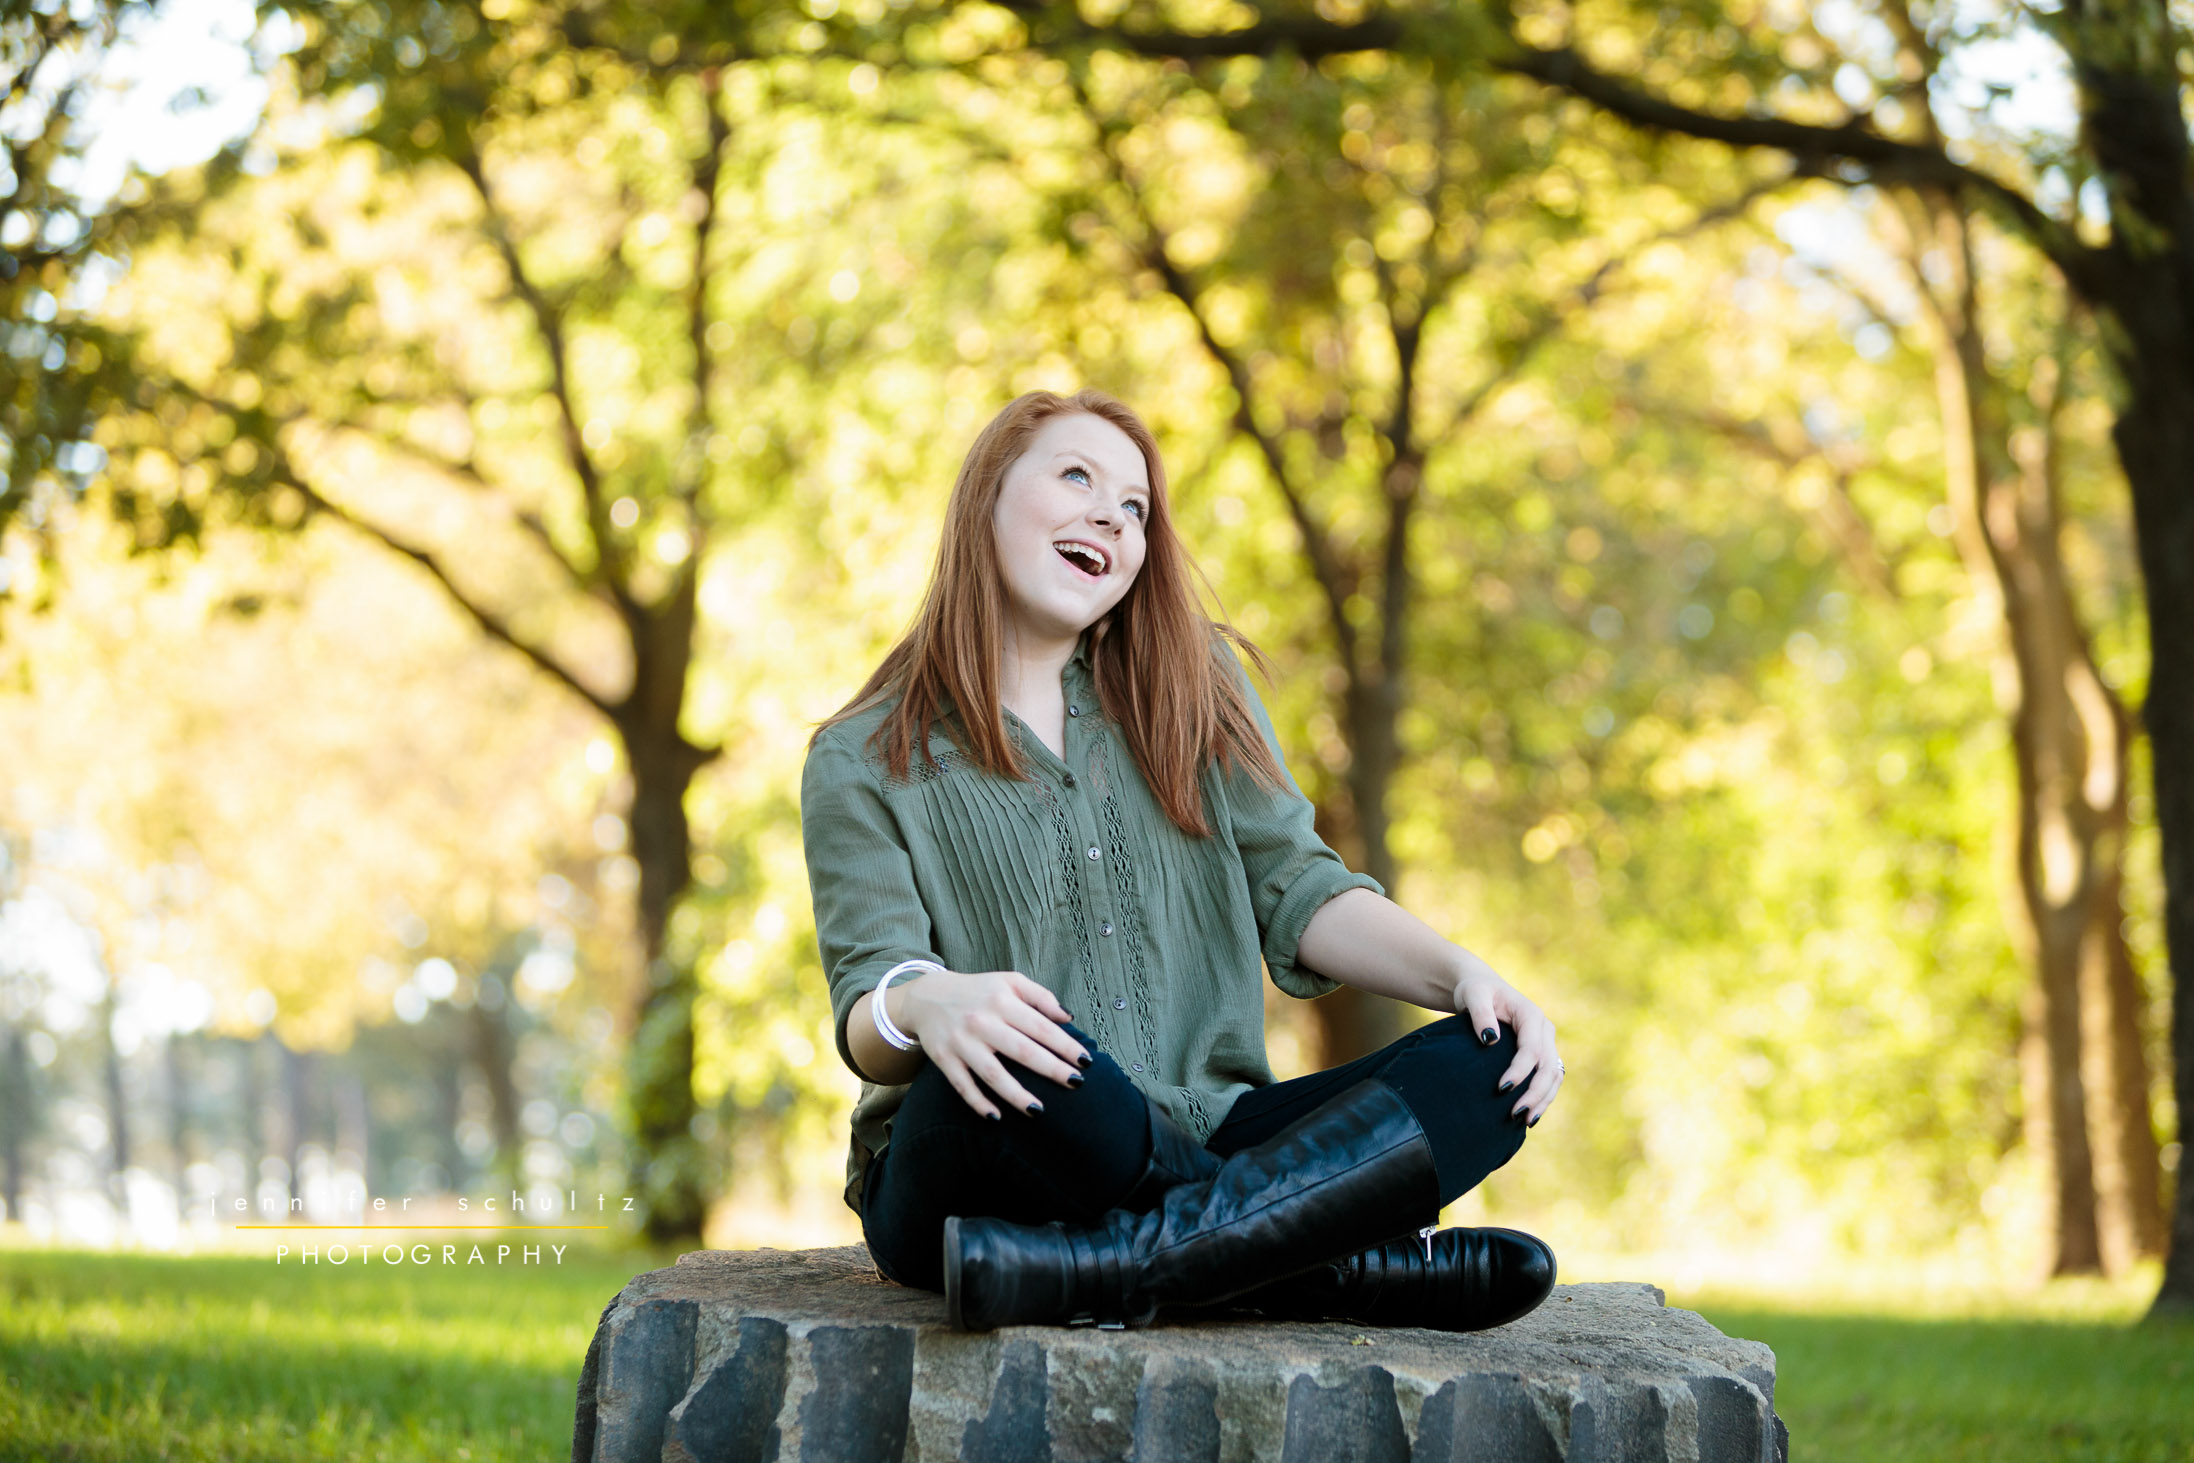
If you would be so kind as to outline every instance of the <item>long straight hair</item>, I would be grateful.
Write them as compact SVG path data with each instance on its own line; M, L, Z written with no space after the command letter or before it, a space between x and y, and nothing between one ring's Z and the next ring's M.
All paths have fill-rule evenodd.
M1029 780L1004 726L1000 702L1000 670L1006 607L992 518L1006 472L1046 420L1074 412L1092 414L1122 429L1143 453L1151 494L1144 563L1125 597L1091 629L1090 663L1102 710L1122 727L1131 752L1168 819L1192 837L1210 835L1199 789L1201 771L1214 758L1224 770L1238 760L1270 786L1287 783L1238 685L1221 667L1222 639L1242 648L1269 682L1272 673L1265 654L1230 624L1204 615L1193 596L1189 576L1210 584L1173 531L1165 471L1154 436L1133 410L1102 392L1087 388L1070 396L1035 390L1013 400L977 435L950 494L933 578L916 621L849 703L818 725L809 747L824 729L891 695L900 699L867 743L899 780L906 777L916 745L933 768L927 733L949 697L965 734L953 738L983 770L1018 780Z

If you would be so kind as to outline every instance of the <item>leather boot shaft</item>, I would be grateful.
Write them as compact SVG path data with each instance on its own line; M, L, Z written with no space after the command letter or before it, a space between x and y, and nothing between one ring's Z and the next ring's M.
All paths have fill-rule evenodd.
M1137 1222L1132 1242L1136 1287L1125 1299L1130 1318L1163 1303L1202 1304L1232 1298L1261 1284L1350 1254L1391 1237L1397 1216L1437 1210L1438 1184L1431 1146L1413 1111L1388 1084L1374 1077L1357 1084L1283 1132L1222 1162L1210 1179L1170 1188L1156 1209Z
M1429 1141L1411 1109L1389 1085L1375 1078L1358 1083L1275 1137L1221 1160L1208 1177L1169 1186L1154 1209L1140 1216L1118 1208L1093 1227L1023 1226L976 1217L948 1222L945 1261L949 1312L955 1324L980 1329L1006 1324L1092 1319L1105 1323L1145 1324L1161 1304L1206 1305L1230 1299L1264 1283L1351 1255L1393 1236L1397 1217L1432 1212L1438 1205L1438 1179Z

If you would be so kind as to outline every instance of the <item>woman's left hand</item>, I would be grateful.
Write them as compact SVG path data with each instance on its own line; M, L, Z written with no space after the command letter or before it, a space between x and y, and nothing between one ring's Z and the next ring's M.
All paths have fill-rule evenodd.
M1565 1070L1557 1052L1555 1026L1542 1010L1479 959L1466 953L1465 967L1454 988L1454 1009L1469 1021L1482 1044L1490 1045L1498 1039L1498 1027L1505 1022L1516 1030L1518 1053L1501 1078L1500 1091L1508 1092L1525 1083L1511 1114L1533 1126L1542 1117L1562 1084Z

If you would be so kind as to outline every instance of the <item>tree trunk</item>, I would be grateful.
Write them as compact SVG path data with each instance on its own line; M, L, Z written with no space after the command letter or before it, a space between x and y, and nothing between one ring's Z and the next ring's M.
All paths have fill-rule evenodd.
M2046 829L2055 827L2060 859L2071 853L2071 881L2080 896L2048 914L2066 925L2061 939L2076 951L2072 1001L2080 1009L2083 1075L2102 1260L2115 1272L2142 1256L2161 1253L2160 1160L2150 1113L2150 1075L2143 1037L2144 1000L2120 927L2123 860L2128 830L2132 721L2123 704L2103 679L2076 607L2062 551L2056 420L2062 382L2050 379L2040 432L2019 439L2018 555L2012 583L2027 609L2014 628L2031 642L2022 658L2027 678L2035 685L2047 754L2036 757ZM2051 877L2046 843L2041 875Z
M2139 993L2116 923L2126 825L2130 719L2099 673L2075 605L2062 555L2054 430L2061 385L2048 361L2038 364L2035 385L2040 427L2013 432L2006 386L1988 368L1977 314L1968 219L1957 201L1939 197L1908 212L1915 238L1931 238L1952 276L1933 288L1910 260L1937 331L1937 382L1946 435L1946 474L1959 548L1977 587L1992 600L2004 623L2006 653L1995 667L2002 699L2010 704L2018 790L2012 928L2035 976L2023 1005L2022 1071L2029 1145L2050 1167L2050 1274L2088 1272L2153 1252L2160 1237L2156 1193L2158 1162L2150 1119Z
M490 1125L496 1147L490 1167L498 1185L516 1186L520 1175L519 1157L521 1141L519 1098L512 1071L513 1051L506 1019L507 998L500 975L493 971L482 973L468 1018L470 1057L488 1092Z
M2156 821L2161 834L2166 938L2173 978L2172 1046L2181 1152L2164 1282L2155 1303L2157 1312L2194 1312L2194 1183L2187 1182L2186 1137L2194 1107L2194 673L2189 672L2187 647L2194 644L2194 317L2194 260L2166 259L2148 268L2149 280L2130 280L2126 307L2117 312L2129 396L2113 432L2132 490L2149 625L2152 669L2143 715L2151 747ZM2180 235L2180 250L2194 248L2194 230Z
M109 1191L117 1209L126 1216L128 1209L125 1175L133 1159L132 1140L122 1062L113 1034L116 1001L113 976L107 976L107 994L99 1008L103 1062L103 1088L108 1110L110 1146L109 1157Z
M454 1191L464 1189L468 1178L468 1161L457 1136L458 1129L463 1120L463 1040L454 1026L439 1022L438 1043L442 1048L441 1059L435 1065L435 1095L438 1114L439 1163L446 1173L446 1186Z
M2098 1098L2091 1109L2101 1230L2105 1263L2115 1273L2136 1259L2164 1254L2169 1232L2162 1198L2160 1154L2151 1111L2151 1076L2145 1042L2146 997L2122 931L2120 854L2113 858L2091 901L2082 975L2084 1029L2088 1035L2087 1087ZM2119 849L2123 847L2125 808L2122 795L2118 805Z
M9 1221L20 1222L24 1171L24 1143L32 1128L33 1100L26 1039L19 1023L10 1021L0 1037L0 1207L0 1215Z
M628 1081L634 1136L642 1167L634 1176L646 1207L645 1232L653 1241L668 1243L696 1240L703 1230L710 1187L711 1163L693 1129L700 1110L693 1091L694 1011L699 979L691 953L670 948L669 924L677 902L692 882L690 831L683 798L707 756L672 730L666 735L626 724L625 746L633 778L630 824L632 853L639 867L637 916L643 964L634 1017Z
M302 1199L301 1156L310 1132L311 1060L309 1054L294 1049L277 1037L276 1042L283 1058L283 1087L286 1117L283 1133L285 1149L284 1158L289 1170L288 1193L294 1210L296 1200Z
M2185 1141L2194 1107L2194 674L2189 673L2189 646L2194 646L2194 198L2178 51L2180 35L2163 6L2067 6L2064 39L2081 92L2083 141L2092 153L2112 214L2110 243L2086 263L2079 287L2107 313L2106 339L2124 378L2125 395L2113 433L2131 491L2148 620L2152 668L2142 714L2152 751L2155 816L2161 837L2166 942L2173 980L2172 1043L2181 1151L2169 1254L2155 1312L2194 1312L2194 1185L2186 1182Z
M261 1167L268 1153L265 1117L265 1096L261 1078L259 1054L263 1038L235 1041L234 1048L238 1065L240 1138L247 1161L246 1187L252 1191L253 1207L257 1206L256 1188L262 1177Z
M347 1154L355 1159L363 1190L370 1195L375 1188L372 1169L372 1143L370 1106L364 1077L354 1069L337 1069L332 1085L336 1125L335 1145L338 1155Z
M1423 460L1410 439L1415 350L1413 330L1396 341L1403 368L1395 414L1386 431L1391 457L1381 483L1389 512L1381 571L1381 627L1376 658L1368 667L1350 641L1343 641L1347 686L1343 711L1351 756L1346 781L1351 805L1354 867L1376 879L1392 898L1398 891L1398 866L1392 851L1387 799L1402 759L1399 732L1414 587L1409 568L1409 534L1422 478ZM1405 1034L1403 1002L1345 986L1313 1003L1311 1008L1319 1035L1319 1066L1327 1069L1379 1050Z
M169 1167L179 1206L187 1205L189 1197L188 1169L191 1162L189 1110L190 1090L183 1047L185 1037L179 1033L170 1033L163 1041L163 1061L167 1100Z
M1352 811L1352 865L1378 881L1391 897L1397 890L1398 870L1392 850L1386 801L1398 762L1397 709L1381 684L1361 687L1352 682L1346 706L1350 738L1350 765L1345 779ZM1321 1068L1329 1068L1379 1050L1405 1033L1401 1003L1352 987L1345 987L1311 1003L1319 1038Z

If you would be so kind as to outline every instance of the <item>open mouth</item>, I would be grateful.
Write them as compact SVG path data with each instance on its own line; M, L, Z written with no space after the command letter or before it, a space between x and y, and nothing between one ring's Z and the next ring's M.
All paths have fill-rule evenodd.
M1102 579L1108 567L1102 555L1087 545L1073 542L1060 542L1053 545L1060 557L1079 572L1093 580Z

